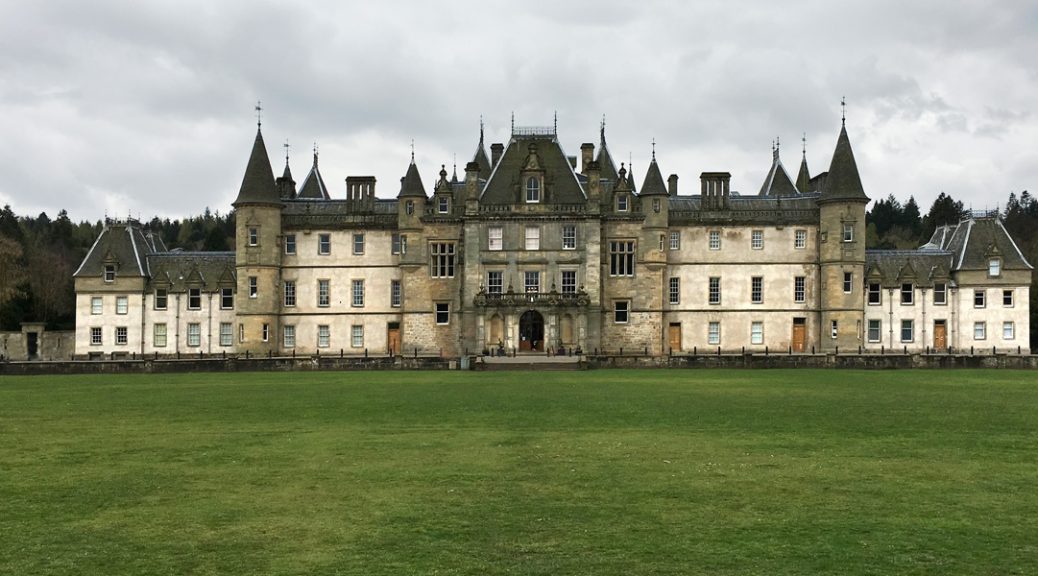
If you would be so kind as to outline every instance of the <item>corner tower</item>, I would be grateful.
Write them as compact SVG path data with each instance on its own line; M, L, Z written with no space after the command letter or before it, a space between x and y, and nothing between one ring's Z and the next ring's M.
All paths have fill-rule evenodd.
M825 185L818 200L820 224L819 259L820 271L820 342L822 350L855 349L863 343L863 332L865 245L865 207L870 200L864 192L844 121L836 145Z
M236 240L237 328L238 350L259 354L277 351L278 317L280 308L281 230L281 213L283 206L261 132L258 128L239 194L233 204L236 211Z

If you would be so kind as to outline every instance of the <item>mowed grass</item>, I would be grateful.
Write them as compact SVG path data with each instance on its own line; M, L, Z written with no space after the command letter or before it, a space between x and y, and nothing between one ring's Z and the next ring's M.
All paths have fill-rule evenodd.
M548 574L629 575L654 574L991 574L1038 574L1038 373L1003 371L899 371L895 372L642 370L544 373L375 372L219 374L0 378L0 574Z

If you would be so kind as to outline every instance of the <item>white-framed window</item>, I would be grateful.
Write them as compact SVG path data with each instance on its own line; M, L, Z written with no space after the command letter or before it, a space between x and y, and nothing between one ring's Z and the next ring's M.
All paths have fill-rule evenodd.
M933 305L946 305L947 301L947 284L942 282L934 283L933 294Z
M233 288L226 287L221 289L221 309L229 310L234 308L234 297Z
M669 231L669 250L680 250L680 237L681 239L680 231L676 230Z
M318 255L330 255L331 251L331 235L328 233L319 233L318 236Z
M1003 306L1008 307L1014 307L1014 290L1010 289L1005 289L1002 291L1003 301Z
M284 306L289 307L294 307L296 304L296 282L293 280L284 280Z
M187 345L190 347L199 347L201 343L200 341L201 331L200 323L189 323L187 326Z
M618 212L627 212L629 208L629 198L627 194L619 194L617 197L617 201L616 208Z
M295 325L283 325L283 348L294 348L296 339L296 329Z
M222 347L228 347L233 345L233 325L229 322L221 322L219 328L219 345Z
M610 276L634 276L635 242L630 240L611 240L609 244L610 268Z
M116 296L116 314L120 315L124 315L128 313L128 296Z
M838 320L831 320L830 329L831 339L838 339Z
M188 291L188 306L187 306L189 310L201 310L201 288L189 288Z
M806 278L803 276L794 276L794 303L802 303L806 302Z
M751 324L751 344L758 345L762 345L764 340L763 331L764 331L763 322L759 321L752 321Z
M431 276L434 278L454 278L455 264L455 244L452 242L432 242L430 245L431 263Z
M568 224L562 226L562 248L565 250L570 250L575 249L577 244L576 239L576 225Z
M245 330L244 323L239 323L238 328L238 338L239 342L244 343L245 341Z
M720 322L716 321L712 321L708 323L708 338L707 342L711 345L720 345L721 330L721 326Z
M1001 260L998 258L990 258L988 262L988 273L989 277L996 277L1000 276L1001 268Z
M487 271L487 293L492 294L503 294L503 271L498 270Z
M721 304L721 292L720 277L709 277L708 282L708 304Z
M103 341L102 338L102 327L90 327L90 345L94 346L97 345L101 345Z
M488 228L488 249L491 251L499 251L503 250L503 228L495 226Z
M391 307L397 308L401 307L402 303L402 293L401 282L398 280L391 280Z
M391 254L395 255L404 254L406 253L406 235L398 233L392 233L391 238Z
M443 302L439 302L435 304L435 320L437 325L446 325L450 323L450 307L449 303Z
M249 298L257 298L258 294L258 279L254 276L248 277L248 282Z
M263 342L268 342L270 335L270 328L268 323L263 323L261 329L261 338Z
M844 223L843 228L842 241L846 243L853 242L854 240L854 227L853 223Z
M903 305L914 305L914 285L911 283L902 283L900 291L900 303Z
M805 249L807 242L807 230L803 229L796 229L794 232L794 249Z
M974 322L974 340L986 340L986 322L982 321Z
M365 246L365 235L362 233L354 233L352 236L352 255L363 255Z
M116 273L115 266L107 263L104 267L104 282L109 283L114 282Z
M365 294L364 279L354 279L352 282L352 294L351 307L364 307Z
M116 327L115 332L115 345L126 345L128 341L128 329L124 326Z
M751 249L758 250L762 250L764 246L763 230L751 230Z
M900 338L901 342L914 342L914 321L910 319L903 319L901 322L901 331Z
M258 227L248 227L248 246L258 246Z
M326 348L330 346L330 327L327 325L319 325L317 335L317 346L320 348Z
M524 291L528 293L535 293L540 292L540 284L539 280L540 276L538 271L524 271Z
M982 289L974 290L974 308L986 308L986 290Z
M326 307L330 306L330 280L326 279L318 279L318 296L317 303L318 307Z
M285 255L292 255L296 254L296 234L286 234L285 237Z
M629 322L630 302L626 300L614 301L614 323L621 324L625 324Z
M530 176L526 182L526 203L535 203L540 202L541 195L540 194L540 180L535 176Z
M168 290L161 288L156 288L154 295L154 308L157 310L166 310L168 305Z
M881 341L881 320L877 319L869 319L867 327L867 337L869 342L874 343Z
M540 228L536 226L527 226L525 229L525 250L539 250Z
M103 298L99 296L91 297L91 315L101 315L103 312Z
M759 276L751 277L751 302L755 304L759 304L763 303L763 277Z
M445 195L438 196L438 213L444 214L449 212L449 197Z
M669 296L669 304L676 305L680 303L680 277L670 277L668 290Z
M843 272L843 293L851 293L853 290L853 272Z
M1003 340L1011 340L1015 339L1015 323L1012 321L1003 321Z
M666 235L662 234L659 235L659 239L658 248L660 252L664 251L666 247Z
M882 301L882 292L880 283L876 282L869 282L867 288L867 305L881 305Z
M562 294L576 294L576 270L561 270L562 290Z
M405 203L405 211L407 215L413 215L414 211L414 201L412 200L407 200Z
M153 325L153 346L160 348L167 346L167 325L164 323L157 323Z
M719 230L710 230L708 233L708 246L709 250L721 250L721 236Z
M364 344L364 329L363 325L351 325L351 348L363 348Z

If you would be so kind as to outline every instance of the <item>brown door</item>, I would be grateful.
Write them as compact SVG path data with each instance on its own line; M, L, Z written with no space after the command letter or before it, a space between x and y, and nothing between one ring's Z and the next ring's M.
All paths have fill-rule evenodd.
M680 323L671 323L669 326L668 340L671 351L676 352L681 351L681 327Z
M388 339L387 337L389 352L393 354L400 354L400 334L399 323L389 323L388 330Z
M938 350L943 350L947 348L946 320L934 320L934 348Z
M804 318L794 318L793 323L792 346L793 351L798 352L804 352L806 343L806 323Z

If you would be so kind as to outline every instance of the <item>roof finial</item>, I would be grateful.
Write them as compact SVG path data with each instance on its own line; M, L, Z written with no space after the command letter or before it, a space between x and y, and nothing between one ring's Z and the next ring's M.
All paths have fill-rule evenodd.
M554 111L553 129L553 133L557 136L557 110Z
M600 135L601 141L604 145L605 139L605 135L606 117L603 113L602 118L600 125Z
M802 136L802 154L805 159L806 157L806 131Z
M283 145L285 152L286 166L288 165L289 161L289 153L290 145L288 139L286 139L284 144Z
M484 141L484 125L483 116L481 113L480 118L480 138L479 143L482 148Z
M842 127L845 127L846 113L846 107L845 96L841 98L841 123Z
M257 128L259 129L261 128L262 120L261 113L262 115L262 107L261 102L259 99L255 105L255 109L257 118Z
M415 149L414 140L412 137L411 142L411 163L414 164L415 162Z
M656 160L656 156L655 147L656 145L654 137L651 142L652 146L652 161L655 162Z
M515 116L514 111L512 111L511 116L511 132L514 137L515 131Z
M313 161L314 167L316 167L318 163L319 149L317 142L315 141L313 145Z

